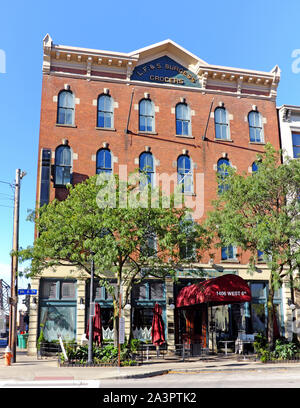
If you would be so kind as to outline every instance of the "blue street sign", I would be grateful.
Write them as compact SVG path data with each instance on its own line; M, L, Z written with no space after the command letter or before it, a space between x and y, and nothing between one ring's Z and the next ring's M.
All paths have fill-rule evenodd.
M37 295L37 290L35 289L19 289L18 291L18 295Z

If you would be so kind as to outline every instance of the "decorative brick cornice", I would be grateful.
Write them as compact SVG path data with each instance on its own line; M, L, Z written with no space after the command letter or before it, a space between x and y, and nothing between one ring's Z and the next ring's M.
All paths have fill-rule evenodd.
M239 98L244 97L251 97L275 100L277 95L277 89L280 78L280 70L277 65L269 72L251 70L211 65L197 57L170 40L161 42L130 53L124 53L81 48L54 44L48 33L43 40L43 74L50 74L83 78L90 80L107 80L112 79L116 81L137 82L130 79L135 67L156 56L158 51L162 53L177 53L182 63L186 60L186 64L193 73L197 75L202 86L195 91L199 92L220 93L226 95L234 95ZM159 83L159 87L170 87L170 84ZM154 86L155 84L149 82L149 86ZM140 85L146 85L141 81ZM181 87L177 85L177 89Z

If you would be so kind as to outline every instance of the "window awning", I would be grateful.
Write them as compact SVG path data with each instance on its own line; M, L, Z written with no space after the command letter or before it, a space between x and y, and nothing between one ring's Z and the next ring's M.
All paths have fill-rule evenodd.
M176 300L176 308L188 307L204 303L208 303L211 305L225 304L249 302L251 301L251 292L250 288L245 280L238 276L233 274L227 274L222 276L204 281L200 283L187 286L181 289Z

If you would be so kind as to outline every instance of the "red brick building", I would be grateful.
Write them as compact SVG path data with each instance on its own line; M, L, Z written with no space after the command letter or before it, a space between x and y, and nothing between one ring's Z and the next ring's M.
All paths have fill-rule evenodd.
M149 159L152 167L149 177L154 184L159 183L158 174L168 174L184 185L184 194L193 201L198 220L202 220L218 192L216 173L222 163L237 167L238 172L251 172L257 153L263 151L266 142L271 142L276 149L280 148L276 104L277 87L280 79L280 71L277 66L267 72L211 65L169 40L129 53L102 51L54 44L48 34L44 39L43 75L39 145L37 192L37 202L44 203L56 197L63 200L66 191L65 186L66 182L76 183L98 172L106 171L119 173L119 166L127 165L129 174ZM236 248L230 248L225 251L217 251L214 266L207 255L200 266L208 277L229 273L237 274L250 282L253 287L253 302L242 312L223 307L215 310L216 320L229 336L236 332L238 323L232 323L236 314L241 319L252 321L252 332L256 331L266 323L266 300L268 273L265 264L260 264L260 272L250 277L247 273L247 256L236 257ZM177 290L171 282L163 282L159 299L163 307L168 346L182 341L182 332L188 328L205 343L209 342L207 329L209 317L205 321L206 333L201 329L169 308L169 300L173 302L176 297ZM74 337L80 339L85 327L85 313L78 308L80 297L86 298L85 283L74 279L74 302ZM33 350L37 331L49 298L43 298L42 280L35 280L32 285L40 289L39 306L35 319L31 319L31 346ZM142 336L140 327L134 323L136 310L141 310L144 304L135 298L131 312L127 312L128 331L132 325L137 336ZM137 312L146 338L153 298L148 298L147 312ZM67 272L60 271L44 276L50 289L57 278L64 279ZM277 298L281 328L284 333L284 309L281 295ZM183 286L192 278L186 270L177 272L183 277ZM224 326L224 315L232 326ZM98 301L105 309L105 298ZM62 279L55 288L64 284Z

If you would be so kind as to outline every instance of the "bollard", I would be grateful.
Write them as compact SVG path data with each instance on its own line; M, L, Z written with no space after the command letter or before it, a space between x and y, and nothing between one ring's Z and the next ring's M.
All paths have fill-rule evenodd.
M11 362L12 354L9 346L7 346L5 350L5 356L4 354L5 361L5 365L7 366L11 366Z

